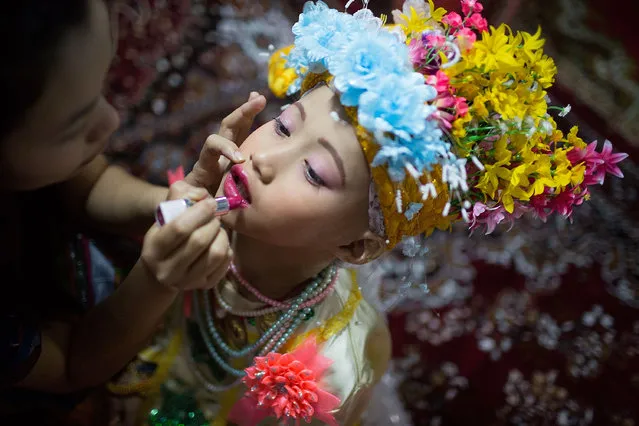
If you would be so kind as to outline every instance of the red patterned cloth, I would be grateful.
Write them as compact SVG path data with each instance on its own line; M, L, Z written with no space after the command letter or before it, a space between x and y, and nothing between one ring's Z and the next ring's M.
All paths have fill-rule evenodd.
M639 238L638 203L639 173L637 166L639 123L639 84L635 70L639 53L634 34L636 12L589 0L487 1L495 16L502 16L516 28L533 29L541 22L548 38L548 52L558 60L558 85L551 95L557 102L573 104L573 112L560 124L566 128L577 122L590 139L610 137L618 150L632 153L623 167L624 181L610 179L574 217L574 223L523 221L508 233L504 229L490 236L468 238L466 230L434 235L430 240L428 257L409 261L396 252L374 267L383 294L410 282L428 284L429 294L416 292L415 299L403 301L390 316L395 349L394 372L400 394L416 425L636 425L639 419L639 293ZM121 108L126 123L114 139L109 153L136 173L158 182L164 182L166 170L182 165L189 169L207 135L216 130L222 117L256 89L265 93L267 45L282 46L290 41L290 25L302 1L277 7L271 2L169 1L155 12L150 24L155 29L122 31L121 60L110 74L111 99ZM276 115L280 105L271 100L263 119ZM452 0L440 5L451 8Z

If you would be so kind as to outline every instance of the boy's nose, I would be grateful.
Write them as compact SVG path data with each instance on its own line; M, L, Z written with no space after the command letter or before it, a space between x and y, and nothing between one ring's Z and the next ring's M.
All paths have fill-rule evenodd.
M273 166L271 161L269 161L269 155L265 153L252 153L249 158L253 169L256 173L259 178L264 184L268 184L272 182L275 176L275 170Z

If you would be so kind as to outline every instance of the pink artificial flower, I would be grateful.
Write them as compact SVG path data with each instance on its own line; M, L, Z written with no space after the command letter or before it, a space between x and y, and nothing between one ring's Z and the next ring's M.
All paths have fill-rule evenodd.
M421 38L415 38L410 41L409 48L409 54L411 62L414 67L420 67L424 63L426 59L427 51Z
M589 170L587 168L584 175L584 179L582 183L585 186L598 185L602 185L605 180L605 168L597 167Z
M476 202L471 213L471 221L470 230L473 231L483 225L486 227L485 234L487 235L491 234L500 223L505 220L509 223L511 229L514 224L514 220L521 218L526 213L531 210L530 207L525 206L518 202L515 202L513 213L508 213L502 205L497 205L490 207L480 202Z
M461 0L462 8L462 10L465 15L469 15L472 12L481 12L483 9L483 5L476 0Z
M569 219L572 215L574 206L578 206L582 204L588 192L587 188L582 188L581 185L570 189L567 189L550 199L548 206L551 212L556 212Z
M450 80L448 76L444 71L438 70L435 75L431 75L427 76L426 81L427 84L434 87L439 95L442 94L450 94Z
M583 185L587 186L597 184L603 184L607 172L608 173L619 178L623 178L623 174L617 164L627 158L629 154L623 153L612 154L612 145L610 141L606 140L602 149L601 153L596 151L597 145L597 141L593 141L584 148L573 148L567 153L567 157L573 166L583 162L586 168Z
M617 177L622 178L624 177L623 173L616 164L622 161L628 157L628 153L620 153L612 154L612 143L608 140L606 140L603 148L600 154L600 159L602 162L602 166L605 170L605 172Z
M545 193L540 194L532 196L529 201L529 206L533 209L534 215L545 223L548 218L552 212L548 207L550 201L547 190Z
M458 30L456 34L458 44L461 50L467 52L471 50L476 40L476 34L469 28L463 28Z
M293 419L298 425L301 419L309 424L313 418L330 426L339 426L336 420L330 412L340 405L340 399L320 387L321 378L333 361L319 354L317 344L314 338L309 338L289 354L282 354L271 352L265 357L255 357L254 365L246 369L246 376L242 379L248 390L232 409L228 419L240 426L252 426L258 424L264 419L271 416L284 421Z
M483 32L488 30L488 24L486 19L481 16L481 14L477 13L473 13L468 19L468 24L473 28L480 32Z
M573 166L578 164L584 162L587 170L591 170L600 164L602 164L599 154L596 150L597 146L597 141L593 141L584 148L580 148L576 147L567 152L566 156Z
M469 228L471 232L485 225L486 229L485 234L488 235L493 232L498 224L502 222L505 218L506 210L501 206L489 207L483 203L479 202L476 202L473 207Z
M449 12L442 18L442 22L448 25L452 28L460 28L462 25L462 18L458 13L454 12Z
M469 107L465 98L463 97L459 96L455 97L455 102L456 118L462 117L466 115L469 111Z
M440 50L445 47L446 43L446 38L443 34L434 32L426 33L422 38L426 43L427 48L431 48L435 50Z

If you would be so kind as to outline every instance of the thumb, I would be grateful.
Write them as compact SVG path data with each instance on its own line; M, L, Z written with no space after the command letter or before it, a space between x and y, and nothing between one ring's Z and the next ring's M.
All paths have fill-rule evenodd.
M169 188L169 192L166 200L187 199L194 201L199 201L205 198L209 195L206 188L194 186L184 181L179 181L172 184Z

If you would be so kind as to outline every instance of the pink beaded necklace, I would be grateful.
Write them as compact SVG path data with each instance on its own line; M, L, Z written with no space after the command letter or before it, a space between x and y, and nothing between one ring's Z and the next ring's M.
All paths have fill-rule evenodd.
M249 291L259 300L267 305L268 305L279 310L285 310L290 308L291 304L286 302L282 302L269 298L263 294L244 279L239 272L236 265L232 262L229 269L236 280L245 288ZM336 283L339 273L336 271L328 286L320 293L300 305L300 309L310 307L315 305L327 297L333 290Z

